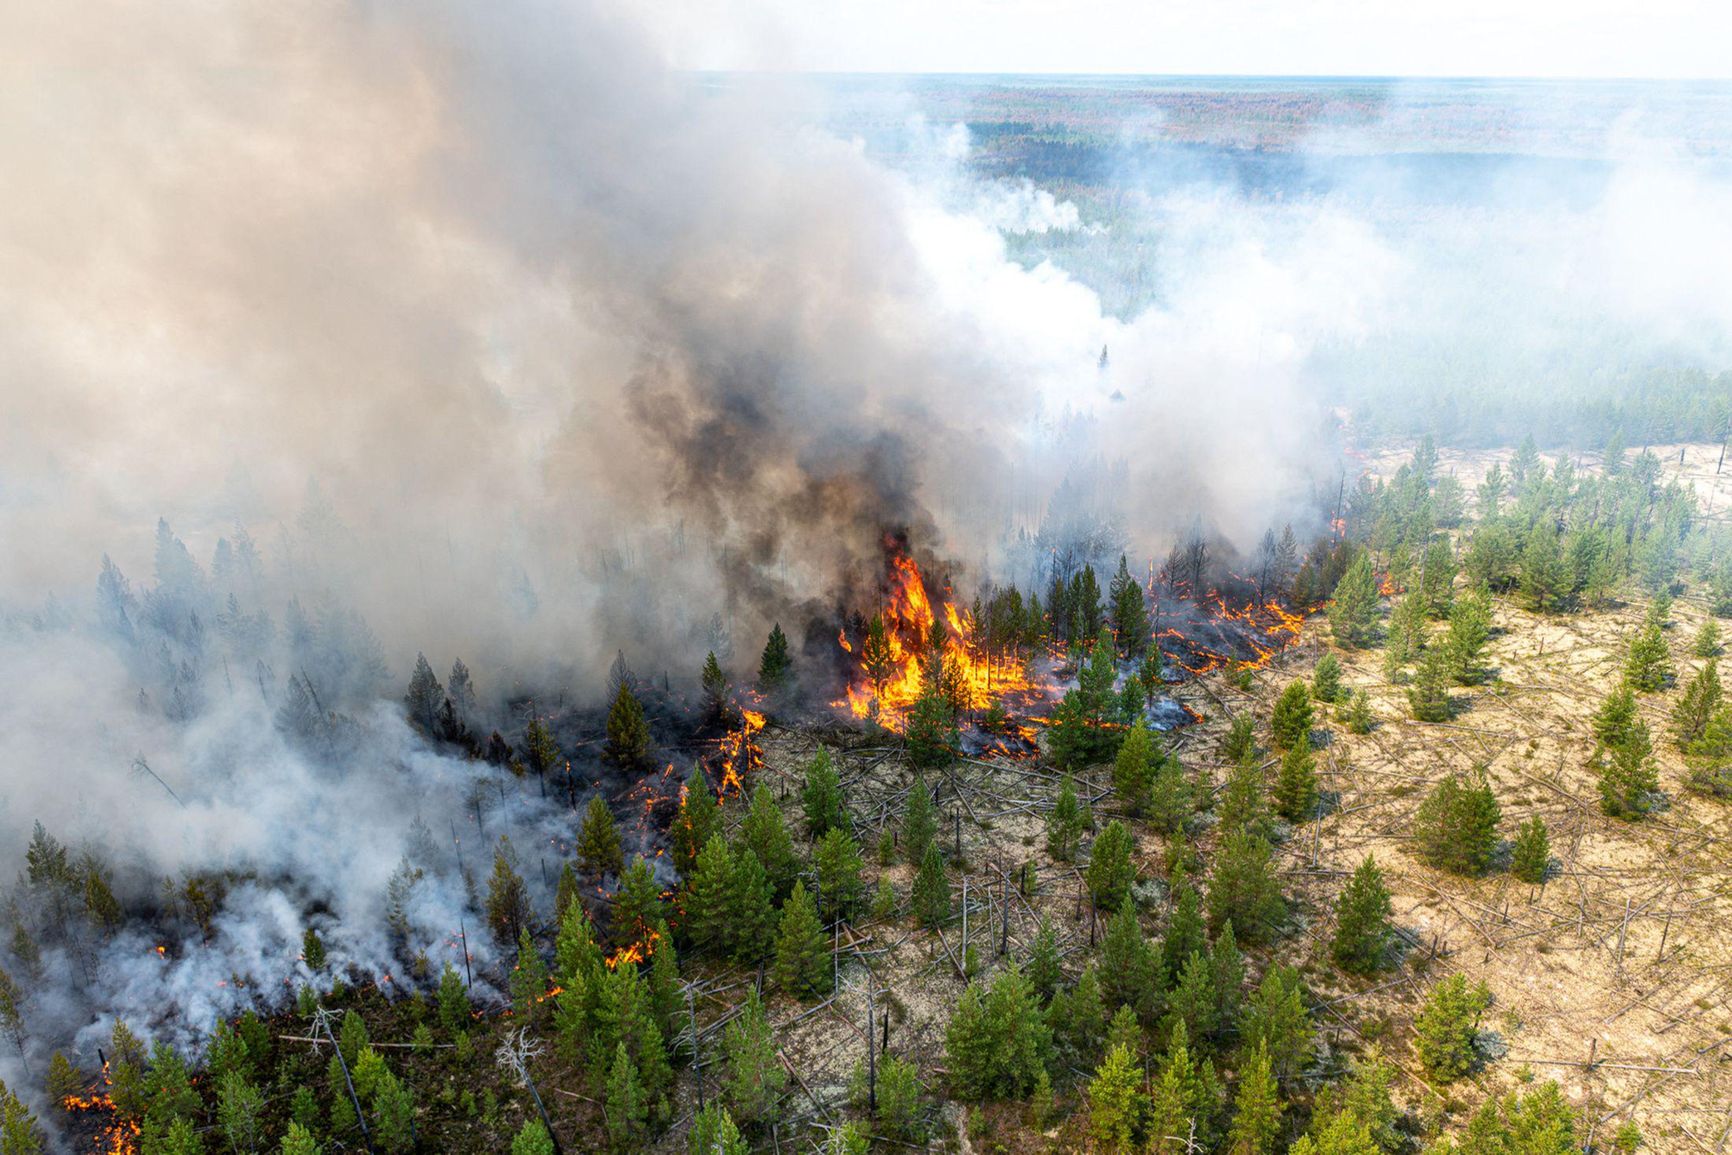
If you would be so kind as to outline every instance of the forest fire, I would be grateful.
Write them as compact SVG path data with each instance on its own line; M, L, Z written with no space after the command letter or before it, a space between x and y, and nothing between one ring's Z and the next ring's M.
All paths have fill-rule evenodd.
M731 730L719 743L720 759L718 765L718 773L713 776L719 800L723 802L745 789L744 774L760 768L764 762L763 752L755 740L755 735L765 727L767 717L762 712L743 707L738 710L741 720L739 728Z
M135 1119L123 1119L116 1114L116 1107L111 1094L112 1081L106 1061L101 1084L90 1087L82 1094L64 1095L60 1105L68 1115L93 1116L97 1125L96 1146L92 1149L104 1155L135 1155L142 1125Z
M889 543L881 613L866 625L858 644L851 644L844 628L837 637L843 651L857 656L857 669L844 697L834 703L862 719L872 719L898 733L906 728L908 713L934 675L949 681L952 695L965 709L983 709L1007 693L1033 688L1026 668L1014 653L994 653L980 642L972 614L947 601L936 612L917 562L896 543Z
M1272 599L1233 607L1219 590L1212 590L1189 612L1184 613L1181 624L1157 627L1154 637L1166 661L1197 677L1217 670L1259 669L1267 667L1276 656L1299 638L1305 618Z
M604 960L608 969L613 970L626 963L639 964L645 961L653 954L660 935L657 929L649 928L643 937L615 951Z

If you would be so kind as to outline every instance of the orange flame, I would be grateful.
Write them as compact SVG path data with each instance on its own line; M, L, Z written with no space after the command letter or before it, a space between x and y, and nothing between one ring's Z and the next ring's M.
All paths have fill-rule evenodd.
M119 1118L111 1095L112 1081L107 1062L103 1065L101 1085L91 1085L82 1095L65 1095L61 1101L61 1107L68 1113L100 1112L109 1116L104 1121L94 1150L105 1155L136 1155L141 1129L140 1120Z

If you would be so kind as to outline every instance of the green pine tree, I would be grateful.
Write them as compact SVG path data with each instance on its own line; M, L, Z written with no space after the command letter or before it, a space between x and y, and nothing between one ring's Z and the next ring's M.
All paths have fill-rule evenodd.
M1335 641L1346 649L1356 649L1368 646L1374 641L1378 613L1379 593L1369 554L1360 550L1336 585L1328 613Z
M1449 1083L1471 1071L1475 1058L1474 1043L1480 1019L1490 1002L1490 993L1483 982L1470 986L1464 976L1456 973L1434 987L1415 1021L1416 1046L1423 1068L1436 1082Z
M1715 659L1720 655L1722 646L1721 641L1721 630L1715 618L1707 617L1692 642L1692 654L1699 659Z
M1067 862L1072 859L1083 832L1088 828L1089 822L1085 811L1079 802L1071 779L1068 775L1062 780L1059 794L1047 819L1047 850L1056 860Z
M720 814L716 796L701 768L694 766L682 788L678 809L670 829L673 845L673 864L682 879L690 879L700 853L720 828Z
M1611 816L1631 820L1640 819L1653 809L1659 789L1657 766L1653 757L1652 744L1646 725L1638 719L1629 729L1621 743L1597 754L1602 811Z
M1122 730L1113 723L1119 705L1113 689L1117 671L1111 639L1103 633L1087 646L1078 673L1078 687L1068 691L1054 712L1048 731L1049 755L1061 769L1071 770L1101 762L1113 755L1122 736Z
M1104 1006L1111 1008L1128 1007L1141 1019L1152 1023L1159 1011L1161 995L1159 959L1145 937L1132 900L1127 895L1107 923L1101 950L1100 994Z
M645 1090L624 1043L619 1043L616 1048L605 1086L605 1117L607 1131L612 1148L621 1154L638 1150L648 1131L649 1109Z
M1625 680L1636 692L1651 693L1663 689L1673 677L1673 671L1669 647L1658 622L1649 621L1636 635L1630 643L1625 666Z
M725 1029L723 1043L723 1100L731 1115L748 1128L767 1127L779 1114L780 1097L788 1076L777 1059L774 1036L756 991L748 992L743 1008Z
M1110 1049L1088 1085L1089 1132L1097 1150L1114 1153L1133 1151L1143 1109L1142 1070L1129 1048L1120 1043Z
M623 870L624 861L620 838L611 809L602 795L596 794L589 802L580 831L576 848L576 857L582 869L593 876L616 875Z
M1349 731L1357 735L1369 734L1375 722L1367 690L1361 689L1352 694L1344 719Z
M1342 668L1340 662L1333 653L1325 653L1319 660L1313 671L1311 694L1316 701L1324 703L1336 703L1342 699L1344 688L1342 682Z
M750 1148L725 1107L712 1101L698 1112L693 1122L687 1141L687 1155L749 1155Z
M946 1029L945 1051L953 1092L960 1098L969 1102L992 1098L1023 1098L1034 1089L1051 1058L1051 1033L1030 983L1014 963L996 974L987 986L975 981L966 989Z
M732 868L728 881L725 908L732 940L732 955L738 961L751 964L766 956L771 950L775 920L770 883L761 863L749 847L742 844L732 848L731 859Z
M1229 920L1248 943L1265 943L1271 940L1285 915L1285 907L1271 863L1272 851L1268 842L1257 834L1241 830L1228 832L1217 854L1208 894L1209 924L1217 930Z
M1151 779L1151 735L1145 724L1139 719L1127 732L1117 752L1112 779L1115 792L1130 813L1141 814L1146 810Z
M832 827L819 841L813 852L813 864L817 877L821 914L827 922L850 919L858 907L863 894L863 860L858 847L851 835L842 827Z
M1481 769L1471 784L1455 773L1443 778L1421 804L1414 819L1414 842L1417 854L1429 864L1439 869L1462 875L1480 875L1488 869L1498 843L1497 828L1502 812Z
M1276 812L1291 822L1297 823L1309 820L1315 813L1319 800L1314 758L1309 743L1300 743L1291 747L1283 758L1273 793Z
M761 657L758 674L758 687L766 693L776 693L791 687L795 675L787 637L777 622L769 635Z
M705 704L706 714L713 719L721 719L728 711L728 680L720 665L714 652L710 651L706 655L700 678Z
M1453 702L1449 692L1450 673L1449 656L1444 648L1434 646L1426 650L1417 669L1412 686L1408 692L1409 705L1415 719L1424 722L1447 722L1453 713Z
M741 823L739 837L742 846L754 853L763 867L775 896L783 895L792 884L798 868L798 860L782 808L769 787L760 782L753 790L748 811Z
M1627 682L1615 688L1592 718L1592 729L1597 742L1601 746L1610 747L1623 744L1639 716L1633 691Z
M1510 868L1513 875L1520 880L1532 884L1538 884L1544 881L1549 867L1550 857L1549 835L1545 823L1538 815L1534 815L1519 828L1514 844Z
M1369 975L1383 967L1391 930L1389 920L1392 909L1390 895L1373 857L1368 854L1339 896L1335 907L1336 927L1331 949L1335 961L1342 969L1354 974Z
M847 828L849 824L840 778L828 750L821 747L815 757L807 764L801 796L802 805L808 828L808 835L814 842L832 828Z
M1093 843L1085 877L1091 899L1098 909L1115 910L1123 902L1136 878L1136 870L1131 858L1135 840L1123 823L1115 819L1111 821Z
M775 977L782 990L801 1000L828 994L832 976L827 942L813 904L802 883L797 881L782 908L776 942Z
M685 925L691 941L700 951L719 957L731 956L737 941L731 920L730 899L734 878L734 855L726 840L719 832L712 835L699 854L687 893Z
M945 874L942 856L935 842L929 842L912 886L910 901L916 920L923 926L930 927L941 925L951 917L952 895L950 884Z
M1482 590L1477 589L1455 600L1449 614L1449 625L1444 644L1452 678L1463 686L1476 684L1484 678L1482 655L1491 630L1492 614L1489 596Z
M950 765L960 752L960 737L955 710L941 678L930 678L923 683L921 691L910 709L904 736L909 764L917 768L933 768Z
M924 859L928 848L936 837L938 819L930 790L921 778L917 777L909 788L901 825L901 840L904 857L909 863L919 865Z
M1311 1053L1314 1031L1307 1008L1307 993L1296 969L1277 963L1268 969L1246 1008L1240 1023L1242 1045L1249 1051L1261 1047L1269 1056L1273 1073L1280 1085L1291 1088L1305 1067Z
M650 768L652 739L647 719L641 705L628 681L621 681L606 721L606 744L603 754L603 759L624 770L639 772Z
M1701 737L1722 701L1722 692L1717 670L1717 662L1710 660L1691 678L1671 715L1672 738L1679 749L1685 749Z
M1282 1109L1266 1046L1260 1044L1242 1065L1239 1074L1239 1082L1234 1099L1233 1119L1227 1137L1227 1155L1271 1155L1275 1140L1279 1133Z
M1309 691L1302 681L1293 681L1283 692L1277 701L1272 713L1270 726L1272 742L1277 749L1284 751L1301 744L1309 744L1314 715Z
M1109 596L1112 607L1112 629L1120 655L1129 660L1135 661L1143 655L1148 645L1151 630L1142 588L1128 570L1126 557L1121 555L1118 568L1109 586Z

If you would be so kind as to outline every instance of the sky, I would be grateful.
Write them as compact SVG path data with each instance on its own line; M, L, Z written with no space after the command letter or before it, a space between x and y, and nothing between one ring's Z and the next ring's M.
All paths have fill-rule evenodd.
M1732 4L1725 0L1125 0L623 0L641 11L662 37L672 62L681 68L864 72L997 72L1290 75L1732 78Z

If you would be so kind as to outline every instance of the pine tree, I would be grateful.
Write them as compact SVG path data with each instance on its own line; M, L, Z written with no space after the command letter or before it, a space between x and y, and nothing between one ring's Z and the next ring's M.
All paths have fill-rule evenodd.
M1209 924L1217 930L1230 920L1248 943L1266 943L1272 938L1285 914L1285 906L1271 864L1272 848L1263 837L1240 830L1228 832L1217 854L1208 894Z
M726 840L720 833L712 834L700 852L690 880L686 901L686 928L692 942L699 950L718 957L725 957L732 953L736 943L729 907L729 900L734 874L734 856Z
M773 793L767 785L759 783L753 791L748 811L741 824L739 836L742 846L754 853L763 867L774 895L783 895L792 883L798 867L797 858L784 814Z
M1593 716L1592 729L1597 742L1602 746L1609 747L1623 744L1637 720L1637 707L1632 689L1627 682L1617 687Z
M776 693L784 690L792 685L794 674L788 639L777 622L769 635L761 657L758 674L759 687L766 693Z
M1132 814L1141 814L1146 809L1151 777L1151 742L1150 733L1145 724L1139 720L1128 730L1116 756L1113 774L1113 786L1121 801Z
M1025 972L1038 997L1044 1002L1049 1001L1057 990L1062 978L1061 962L1056 932L1050 921L1043 916L1031 947Z
M404 700L405 708L410 722L429 735L434 732L439 711L444 699L444 692L424 654L418 653L415 665Z
M1549 525L1541 524L1529 532L1521 555L1520 584L1522 593L1530 608L1541 613L1556 613L1565 608L1573 594L1574 576L1561 550L1558 535Z
M1673 740L1680 749L1684 749L1701 737L1722 699L1722 692L1717 670L1717 662L1709 660L1688 683L1671 716Z
M1544 822L1538 815L1534 815L1520 827L1514 845L1510 868L1513 875L1520 880L1532 884L1538 884L1544 881L1549 867L1550 858L1549 835Z
M641 704L633 691L629 681L621 681L606 721L606 744L603 755L604 760L627 771L641 772L650 768L651 732Z
M1233 1119L1228 1135L1228 1155L1270 1155L1279 1132L1282 1110L1267 1048L1260 1044L1241 1067L1238 1087L1235 1094Z
M560 758L558 747L548 726L539 718L532 718L526 728L523 748L529 769L535 773L545 795L546 775L558 765Z
M611 1143L615 1151L623 1153L637 1150L647 1132L649 1112L646 1093L624 1043L619 1043L616 1048L606 1083L606 1126Z
M1630 642L1625 668L1625 680L1636 692L1649 693L1663 689L1673 676L1669 647L1658 622L1649 621Z
M1123 822L1112 820L1093 843L1085 877L1091 899L1098 909L1115 910L1123 902L1136 878L1136 870L1131 858L1134 840Z
M805 999L829 993L832 976L825 937L812 902L802 883L797 881L782 908L776 943L775 977L782 989L797 998Z
M1422 563L1421 595L1429 615L1437 620L1449 616L1453 598L1453 583L1457 570L1455 559L1447 537L1439 537L1427 546Z
M1088 825L1087 817L1077 798L1071 778L1067 775L1062 781L1059 795L1047 819L1047 849L1056 860L1067 862L1071 860L1081 836Z
M1256 753L1255 726L1254 721L1248 713L1240 713L1232 718L1229 728L1223 737L1221 747L1222 760L1234 765L1244 763Z
M720 719L726 714L728 707L728 680L713 650L708 652L702 669L700 681L704 698L706 714L713 719Z
M1633 820L1641 818L1652 810L1659 788L1657 768L1652 754L1652 744L1646 725L1638 719L1630 728L1621 743L1597 755L1602 810L1610 816Z
M1142 588L1128 570L1126 557L1121 555L1118 568L1109 586L1109 595L1112 605L1112 626L1119 653L1127 659L1134 661L1142 656L1149 640L1150 628Z
M1315 813L1319 799L1313 754L1308 743L1300 743L1290 748L1282 760L1280 771L1273 791L1276 811L1291 822L1297 823L1309 820Z
M622 877L615 894L610 924L610 939L619 947L641 941L654 926L663 919L661 887L648 864L641 855L635 857Z
M976 981L967 988L947 1026L945 1048L953 1091L962 1099L1023 1098L1034 1088L1051 1056L1051 1034L1030 983L1014 963L997 973L987 987Z
M1489 866L1498 843L1497 827L1502 812L1482 769L1471 785L1454 773L1441 780L1419 807L1414 820L1415 850L1424 861L1436 868L1463 875L1482 875Z
M322 1148L317 1144L313 1132L301 1123L292 1121L288 1125L281 1142L280 1155L321 1155ZM518 1149L514 1146L512 1155L519 1155ZM538 1151L526 1155L541 1155ZM547 1150L551 1154L551 1146Z
M1435 646L1426 650L1417 669L1412 687L1408 692L1410 708L1415 719L1424 722L1445 722L1453 715L1453 704L1449 691L1450 670L1448 655L1444 649Z
M861 899L863 888L862 872L864 863L858 847L851 835L842 827L832 827L819 841L813 852L813 865L817 875L821 913L828 923L852 917Z
M1314 668L1311 690L1312 696L1316 701L1324 703L1336 703L1343 697L1342 670L1340 662L1333 653L1325 653Z
M748 1128L765 1127L777 1117L781 1094L786 1082L786 1074L777 1059L774 1037L756 991L748 993L743 1009L725 1029L723 1044L723 1099L731 1114Z
M917 865L923 861L927 850L937 833L937 815L929 788L921 778L917 777L908 790L901 825L902 848L906 861Z
M1285 751L1299 744L1309 744L1314 719L1310 694L1303 681L1293 681L1283 692L1275 704L1270 725L1272 742L1277 749Z
M1490 1002L1490 993L1483 982L1470 987L1464 976L1456 973L1434 987L1415 1022L1416 1046L1423 1067L1432 1078L1441 1083L1448 1083L1468 1073L1472 1068L1475 1056L1473 1045L1481 1016Z
M1263 772L1254 761L1244 761L1230 769L1217 810L1220 828L1224 832L1245 831L1266 838L1273 833L1273 820L1269 810Z
M1132 900L1127 895L1107 924L1101 951L1102 970L1098 980L1104 1006L1115 1008L1129 1006L1142 1020L1153 1021L1158 1012L1161 993L1159 959L1145 937Z
M1247 1051L1261 1048L1269 1055L1272 1072L1282 1086L1293 1086L1310 1055L1314 1032L1306 1006L1306 991L1298 973L1293 967L1277 964L1268 968L1241 1018L1241 1040Z
M443 970L436 997L437 1012L441 1024L452 1037L468 1029L472 1008L461 976L451 964L447 963Z
M1202 951L1192 951L1180 973L1177 982L1167 998L1166 1027L1169 1035L1182 1029L1188 1036L1200 1040L1215 1032L1217 1025L1217 998L1209 955Z
M695 765L682 787L678 810L670 829L673 845L673 865L682 879L690 879L699 854L720 829L720 815L716 796L701 768Z
M1332 602L1328 612L1334 637L1337 643L1347 649L1357 649L1370 645L1375 637L1379 593L1369 554L1360 550L1353 562L1347 566L1335 588Z
M1392 909L1390 895L1373 857L1368 854L1339 896L1335 907L1336 929L1331 948L1334 959L1342 969L1355 974L1370 975L1382 967L1391 930L1389 920Z
M1086 647L1078 672L1078 687L1068 691L1054 713L1048 731L1050 757L1060 768L1070 770L1104 761L1116 752L1122 734L1112 721L1119 708L1113 689L1117 671L1110 638L1102 634Z
M929 842L912 887L910 902L916 919L922 926L933 927L949 920L952 908L952 895L949 882L945 874L942 856L935 842Z
M1699 659L1713 659L1718 657L1721 651L1721 630L1715 618L1707 617L1692 642L1692 654Z
M1374 720L1368 692L1361 688L1353 694L1345 714L1345 722L1350 732L1359 735L1369 734L1374 724Z
M496 852L493 871L490 877L486 911L489 926L497 940L503 943L515 942L519 931L528 921L530 912L526 885L514 868L515 853L508 838L502 835Z
M589 802L577 841L576 856L579 864L584 871L593 877L620 873L624 866L623 851L615 820L605 799L598 793Z
M772 952L775 917L769 880L756 855L745 845L731 847L731 869L726 894L726 915L733 940L733 957L740 962L755 963Z
M326 954L324 946L315 928L309 925L303 933L302 960L310 970L316 972L323 969L326 961Z
M1192 1150L1198 1144L1208 1148L1214 1144L1213 1118L1218 1108L1219 1088L1211 1063L1205 1059L1200 1065L1192 1059L1187 1031L1181 1023L1174 1026L1164 1066L1154 1091L1148 1126L1149 1138L1147 1150L1153 1155L1174 1155Z
M1121 1044L1111 1048L1088 1085L1089 1129L1097 1149L1106 1152L1129 1152L1135 1150L1133 1137L1138 1129L1143 1104L1141 1068L1128 1048Z
M541 1017L541 1003L549 987L546 967L534 945L527 928L522 928L517 945L517 959L509 980L514 1012L520 1020L532 1023Z
M719 1103L711 1102L695 1116L687 1141L687 1155L749 1155L750 1149L726 1108Z
M827 749L820 747L816 756L807 764L801 798L810 838L815 841L832 828L847 828L849 823L839 776Z
M1492 607L1484 590L1474 590L1455 601L1449 613L1449 626L1444 645L1448 658L1451 674L1458 683L1465 685L1475 684L1482 679L1481 656L1490 632Z
M909 764L917 768L930 768L948 765L954 761L960 750L960 738L955 711L940 678L930 678L924 682L920 693L910 709L904 736Z
M1156 830L1169 836L1182 833L1195 809L1193 786L1182 763L1175 755L1169 753L1158 758L1153 764L1147 809L1150 825Z

